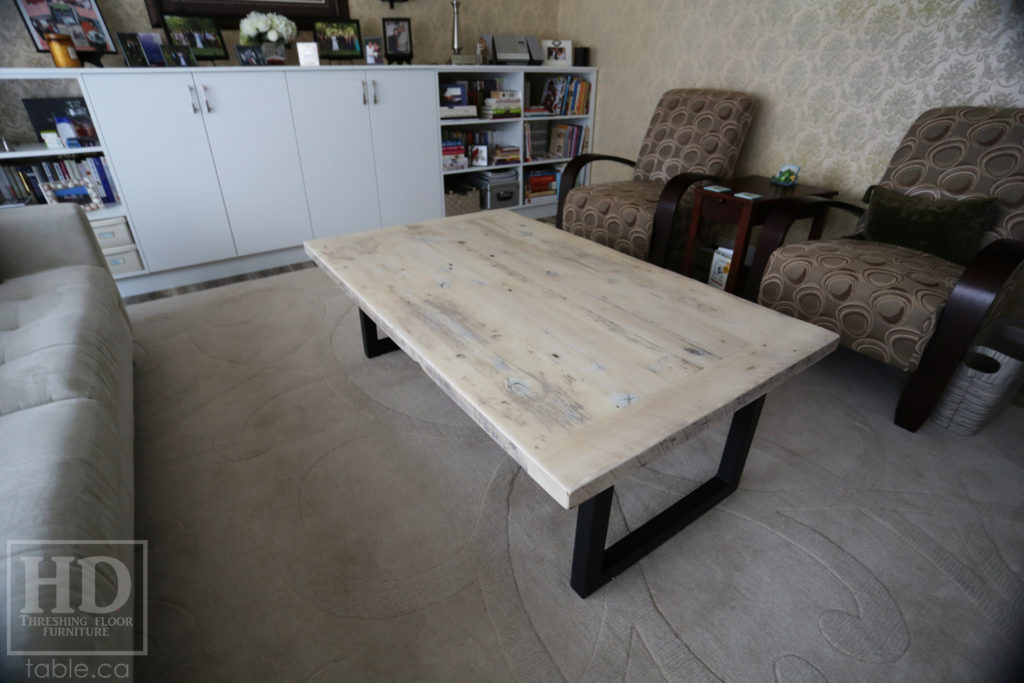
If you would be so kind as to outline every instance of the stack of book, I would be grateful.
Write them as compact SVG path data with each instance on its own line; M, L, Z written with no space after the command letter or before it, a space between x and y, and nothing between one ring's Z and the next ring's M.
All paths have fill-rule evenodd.
M519 91L492 91L489 97L485 98L479 112L479 118L490 119L519 117L522 113L522 99Z
M47 202L40 184L45 183L65 181L92 185L105 203L110 204L119 201L105 158L101 156L90 156L82 158L49 159L30 164L18 165L0 165L0 198L4 207Z
M550 114L561 115L586 115L589 111L589 102L591 87L589 82L576 76L560 76L546 80L539 105Z
M468 168L469 162L463 141L457 138L448 138L442 141L442 169L445 171L463 169Z
M517 146L503 145L497 144L493 146L491 157L493 165L497 165L519 163L520 159L520 148Z
M550 127L548 122L524 122L524 152L526 161L531 161L541 159L549 158L548 147L549 149L549 129Z
M526 169L524 175L524 199L527 204L535 202L542 198L556 196L561 173L557 168L544 168Z
M587 151L589 131L589 126L563 123L553 123L551 127L550 139L548 151L551 158L571 158Z

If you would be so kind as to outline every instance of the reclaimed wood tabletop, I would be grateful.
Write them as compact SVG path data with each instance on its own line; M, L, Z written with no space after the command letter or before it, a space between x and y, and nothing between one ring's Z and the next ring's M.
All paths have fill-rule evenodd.
M572 508L636 470L658 454L661 443L688 439L720 416L729 415L831 352L839 344L837 335L512 212L502 209L306 242L307 254L349 293L361 309L562 506Z

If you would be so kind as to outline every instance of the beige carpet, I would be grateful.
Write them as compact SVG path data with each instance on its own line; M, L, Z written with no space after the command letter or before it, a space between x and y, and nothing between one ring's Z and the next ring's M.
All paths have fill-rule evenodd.
M318 270L307 270L131 306L137 341L137 534L150 541L150 655L137 663L141 681L562 681L963 681L992 679L994 664L1016 650L1024 633L1024 409L1012 407L976 437L960 437L932 424L912 435L890 424L901 377L883 366L841 350L769 396L740 491L588 600L580 600L567 584L575 515L560 508L527 477L400 352L368 361L362 356L356 309ZM720 425L617 488L612 534L635 524L712 473L720 453L725 424Z

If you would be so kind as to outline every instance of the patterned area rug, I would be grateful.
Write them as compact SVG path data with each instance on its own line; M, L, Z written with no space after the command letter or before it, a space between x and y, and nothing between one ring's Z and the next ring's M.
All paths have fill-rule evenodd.
M129 306L136 332L137 536L150 540L150 654L136 665L140 681L613 680L750 681L991 680L1024 636L1024 410L1013 405L975 437L960 437L931 423L912 435L890 424L902 377L880 364L841 350L769 395L740 490L623 575L583 602L567 585L575 515L554 503L401 352L366 361L362 354L356 308L315 268ZM617 490L611 535L621 534L714 473L727 425L723 422L682 447L674 448Z

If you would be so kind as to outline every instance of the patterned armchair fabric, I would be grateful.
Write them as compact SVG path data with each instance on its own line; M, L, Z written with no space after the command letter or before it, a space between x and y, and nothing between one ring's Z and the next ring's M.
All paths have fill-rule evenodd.
M936 327L938 317L965 268L934 256L902 247L861 240L808 241L781 247L772 253L761 282L759 303L838 332L843 345L906 371L915 370ZM920 116L911 127L894 154L879 184L908 195L940 199L997 198L997 212L992 228L981 236L981 247L1001 238L1024 239L1024 110L969 107L931 109ZM1015 294L1012 284L1002 290L987 317L1024 314L1020 286Z
M676 89L665 92L656 107L640 150L632 181L574 188L568 193L562 215L563 229L644 260L649 256L655 210L660 193L670 178L681 173L704 173L724 177L731 175L753 116L754 102L750 96L739 92L695 89ZM670 260L670 264L681 263L681 247L685 240L685 230L672 230L668 254L679 256ZM694 189L692 185L681 200L676 222L687 226Z

